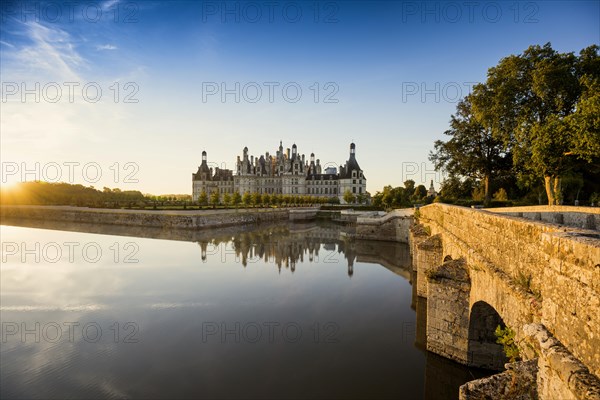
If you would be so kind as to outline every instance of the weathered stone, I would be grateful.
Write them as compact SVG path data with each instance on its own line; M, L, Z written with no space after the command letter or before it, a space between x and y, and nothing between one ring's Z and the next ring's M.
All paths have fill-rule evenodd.
M438 266L442 263L442 252L443 250L440 235L434 235L420 242L417 246L416 256L417 282L417 295L421 297L427 297L428 295L427 291L428 285L427 274L428 276L430 270Z
M589 399L600 400L600 379L589 372L588 368L571 354L562 343L558 340L541 324L530 324L524 326L523 330L528 339L529 344L540 354L539 361L538 388L540 398L545 399L563 398L572 399Z
M351 236L359 239L393 241L404 243L409 243L409 229L413 222L414 209L397 209L383 216L357 217L355 233Z
M483 399L496 400L506 399L507 400L535 400L538 398L537 387L537 377L538 369L537 360L529 360L529 361L506 364L507 371L484 378L472 381L461 386L459 390L459 400L479 400Z

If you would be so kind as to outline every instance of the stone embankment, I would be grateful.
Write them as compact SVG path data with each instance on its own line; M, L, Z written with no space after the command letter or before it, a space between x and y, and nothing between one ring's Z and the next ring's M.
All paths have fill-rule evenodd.
M369 215L357 216L356 221L356 227L355 232L351 236L357 239L392 241L404 243L408 243L408 239L409 229L413 222L414 209L398 209L383 215L376 213L372 213Z
M272 209L205 210L156 210L101 209L61 206L1 206L0 211L1 219L21 219L54 221L113 225L126 226L198 230L206 228L222 227L276 221L291 221L310 220L315 218L318 208Z

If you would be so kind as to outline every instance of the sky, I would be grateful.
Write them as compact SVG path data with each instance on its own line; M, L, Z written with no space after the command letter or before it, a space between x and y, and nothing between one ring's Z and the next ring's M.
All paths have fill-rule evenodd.
M62 181L100 188L105 186L156 194L191 194L191 176L201 162L201 151L207 151L210 165L234 169L236 158L247 145L250 155L274 154L281 140L285 149L297 143L299 154L314 153L323 165L339 166L348 159L350 142L356 143L356 157L367 178L367 190L373 194L387 185L398 186L408 179L438 188L443 178L427 159L435 140L443 139L456 104L475 83L485 81L487 70L508 55L522 53L529 45L550 43L559 52L576 52L600 41L600 1L458 1L454 2L388 1L105 1L6 1L1 3L0 66L2 97L0 105L0 151L3 185L30 180Z

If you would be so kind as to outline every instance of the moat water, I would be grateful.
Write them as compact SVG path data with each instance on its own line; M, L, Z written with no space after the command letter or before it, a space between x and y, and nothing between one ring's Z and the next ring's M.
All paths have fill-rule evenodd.
M425 351L423 299L415 298L408 246L395 243L348 240L339 226L312 223L253 227L207 232L167 232L160 230L29 222L27 226L1 225L2 257L0 288L0 318L2 322L2 341L0 353L0 398L354 398L457 399L459 385L483 375Z

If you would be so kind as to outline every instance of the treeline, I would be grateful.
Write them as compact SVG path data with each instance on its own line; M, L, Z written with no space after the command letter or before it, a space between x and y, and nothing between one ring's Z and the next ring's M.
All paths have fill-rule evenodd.
M62 205L83 206L104 207L108 206L115 207L142 202L148 199L139 191L122 191L119 189L112 189L104 187L102 191L96 189L92 187L87 187L79 184L57 183L51 183L38 181L18 183L10 187L3 187L0 191L0 203L4 205Z
M501 202L513 201L520 204L597 204L600 199L600 68L599 46L594 45L581 50L579 54L556 52L549 43L543 46L531 46L520 55L510 55L488 70L487 81L475 86L472 92L458 103L455 114L451 116L450 127L445 133L450 139L436 141L429 158L438 170L444 170L449 176L443 183L438 201L450 202L465 201L481 202L488 205L494 200Z
M408 180L404 182L404 187L399 187L385 186L382 192L377 192L372 198L372 202L373 206L389 209L390 208L402 208L411 207L416 204L428 204L434 201L434 195L428 195L428 192L424 185L419 185L415 187L415 182L412 180Z
M200 193L198 200L195 205L201 206L205 206L209 205L214 207L219 206L236 207L241 206L278 206L327 204L331 205L340 203L339 198L335 197L321 197L305 195L300 196L296 195L272 194L262 194L255 192L253 193L247 192L242 195L237 192L231 194L227 193L220 195L218 191L214 191L209 195L205 192Z
M112 188L105 187L101 190L77 184L59 183L51 183L39 181L21 183L0 189L0 205L56 205L118 208L122 207L133 208L150 208L154 209L171 208L215 207L262 206L288 206L321 204L326 205L335 205L341 203L337 197L298 196L275 194L246 193L242 196L238 193L221 195L216 191L209 195L202 193L198 201L193 202L191 195L165 195L157 196L148 194L144 195L139 191L123 191L117 188ZM345 194L344 198L348 202L366 202L367 196L357 197L351 194Z

